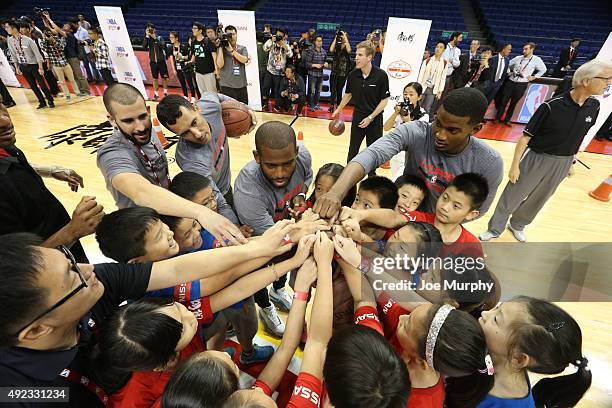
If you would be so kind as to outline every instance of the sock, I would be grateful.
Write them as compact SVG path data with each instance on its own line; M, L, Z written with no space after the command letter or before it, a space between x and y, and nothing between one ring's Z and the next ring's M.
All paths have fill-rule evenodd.
M158 96L158 92L156 91L154 91L154 95L157 96Z
M168 90L166 89L164 89L164 95L167 96L168 94Z

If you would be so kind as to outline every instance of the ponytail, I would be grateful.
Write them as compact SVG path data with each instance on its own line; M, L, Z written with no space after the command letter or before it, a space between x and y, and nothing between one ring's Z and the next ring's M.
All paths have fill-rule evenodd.
M537 408L552 407L571 407L575 406L590 387L592 379L592 374L588 366L588 360L584 357L574 363L578 368L576 373L568 375L550 378L544 378L537 382L532 391L533 396Z

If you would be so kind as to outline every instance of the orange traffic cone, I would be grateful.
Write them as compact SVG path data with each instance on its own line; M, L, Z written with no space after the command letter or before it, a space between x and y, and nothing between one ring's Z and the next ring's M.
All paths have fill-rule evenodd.
M612 191L612 175L611 175L606 179L594 190L589 192L589 196L597 200L601 201L606 202L610 201L610 195Z
M387 161L387 162L381 165L380 168L385 169L389 169L391 168L390 163L390 161Z
M297 141L302 141L302 143L304 139L303 132L301 131L298 132Z
M157 118L153 118L152 121L154 130L163 147L166 147L169 143L165 137L159 121Z

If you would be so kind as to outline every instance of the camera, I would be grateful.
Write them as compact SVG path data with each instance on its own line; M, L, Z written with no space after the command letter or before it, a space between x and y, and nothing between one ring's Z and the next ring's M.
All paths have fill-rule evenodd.
M225 47L229 46L229 40L230 36L226 33L224 32L222 23L217 26L217 36L219 40L219 44L221 47Z
M38 15L42 17L44 12L50 12L50 8L33 7L33 11Z
M403 101L397 104L400 108L400 115L402 116L406 116L414 109L414 105L409 101Z

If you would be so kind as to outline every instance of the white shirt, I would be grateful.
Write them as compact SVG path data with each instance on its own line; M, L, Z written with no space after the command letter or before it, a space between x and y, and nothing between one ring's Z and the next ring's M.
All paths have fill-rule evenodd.
M448 61L447 73L447 77L451 75L455 68L459 67L460 63L460 59L459 58L461 54L461 50L457 47L453 46L449 43L446 48L443 54L442 53L442 58Z
M546 66L540 57L533 55L527 58L521 55L514 58L510 61L508 69L510 79L514 82L524 83L529 82L528 78L533 75L536 70L538 72L533 76L540 77L546 72Z
M496 82L500 80L505 68L505 61L504 57L500 54L498 54L498 64L494 79L495 83Z
M91 39L87 31L81 25L74 34L77 39L81 41L85 41L87 39ZM88 54L91 52L88 46L85 45L84 48L86 54Z

